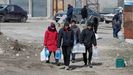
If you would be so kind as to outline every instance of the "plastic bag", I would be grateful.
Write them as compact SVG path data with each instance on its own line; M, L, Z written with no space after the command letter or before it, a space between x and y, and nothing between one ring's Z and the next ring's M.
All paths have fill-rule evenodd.
M43 49L40 53L40 60L43 61L48 60L49 52L47 48L43 48Z
M43 49L40 53L40 59L41 61L45 61L45 48L43 48Z
M72 52L73 53L85 53L86 52L85 47L83 44L77 44L73 47Z
M123 32L121 31L119 31L118 34L118 39L121 41L119 42L124 42L125 41Z
M60 24L64 22L64 21L67 17L67 15L63 15L58 22Z
M95 34L96 39L99 39L99 35L97 34Z
M56 59L60 60L62 56L61 50L56 50L55 57Z
M98 55L99 51L98 48L93 47L93 53L92 58L94 59L98 59L99 53Z
M49 56L49 51L46 47L45 49L45 60L48 60Z

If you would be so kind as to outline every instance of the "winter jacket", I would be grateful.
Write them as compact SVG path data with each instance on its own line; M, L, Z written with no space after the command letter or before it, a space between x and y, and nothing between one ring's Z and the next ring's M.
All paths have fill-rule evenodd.
M73 7L71 6L69 6L67 12L67 18L72 18L73 11Z
M50 52L53 52L57 50L57 41L58 35L57 31L52 32L52 31L47 30L45 33L44 41L44 45L47 47Z
M73 29L74 35L74 42L75 40L77 44L78 43L80 42L80 30L78 26L76 25L72 25L74 26L71 26L72 31Z
M88 13L86 8L82 8L84 9L81 9L81 14L83 19L88 17Z
M74 36L73 29L72 31L69 27L66 31L64 28L62 28L59 30L58 41L58 48L60 48L60 46L71 46L72 47L74 43Z
M92 47L92 45L96 46L97 44L95 34L96 33L92 30L94 29L85 28L87 29L82 30L81 37L81 44L82 42L85 46L89 47Z
M112 27L115 28L121 29L121 25L122 21L120 16L121 15L117 14L113 17L112 23Z

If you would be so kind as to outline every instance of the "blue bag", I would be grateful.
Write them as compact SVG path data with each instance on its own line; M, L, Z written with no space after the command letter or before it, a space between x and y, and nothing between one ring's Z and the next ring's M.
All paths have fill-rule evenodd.
M45 49L45 60L48 60L49 56L49 51L46 47Z
M61 59L61 50L56 50L55 57L55 59L59 59L57 60Z

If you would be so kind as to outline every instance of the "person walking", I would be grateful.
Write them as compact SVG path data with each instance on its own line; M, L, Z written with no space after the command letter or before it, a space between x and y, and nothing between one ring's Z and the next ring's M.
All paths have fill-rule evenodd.
M69 67L70 63L70 56L71 52L74 42L74 35L73 30L71 30L70 26L69 28L69 23L66 23L65 22L64 27L59 30L58 43L58 48L59 50L62 45L62 49L64 60L64 64L65 66L60 69L63 69L70 70L70 65Z
M93 20L94 20L93 23L93 27L95 28L93 28L95 33L97 34L97 33L99 22L98 18L95 17Z
M81 13L82 19L81 23L84 21L86 23L88 16L87 6L85 6L81 9Z
M92 68L93 67L91 63L93 51L92 48L94 44L94 47L97 47L97 43L95 35L95 31L94 33L92 26L94 25L92 23L88 21L87 24L87 28L83 29L81 35L81 44L84 44L86 49L86 52L84 53L83 54L84 65L87 66L87 61L90 68ZM87 60L87 50L89 52L88 61Z
M67 15L66 21L69 23L70 23L72 18L73 12L73 6L69 4L68 3Z
M122 20L119 13L118 13L113 17L112 24L113 32L113 36L114 38L118 38L118 33L121 29Z
M48 61L47 59L46 63L50 63L50 57L52 53L54 53L54 57L55 57L55 53L57 49L57 42L58 34L54 23L51 23L51 24L46 31L44 37L44 43L45 49L46 47L49 51ZM59 64L59 62L58 64L59 60L55 58L55 61L58 66Z
M71 23L71 29L73 30L74 34L74 45L75 45L80 42L80 28L76 25L76 21L74 20L72 20ZM74 53L72 53L72 63L74 63L75 62L75 58L76 54Z

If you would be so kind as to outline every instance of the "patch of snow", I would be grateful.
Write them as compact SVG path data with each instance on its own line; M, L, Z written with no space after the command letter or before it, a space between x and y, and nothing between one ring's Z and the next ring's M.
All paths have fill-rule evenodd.
M133 39L126 39L125 41L128 43L133 44Z

